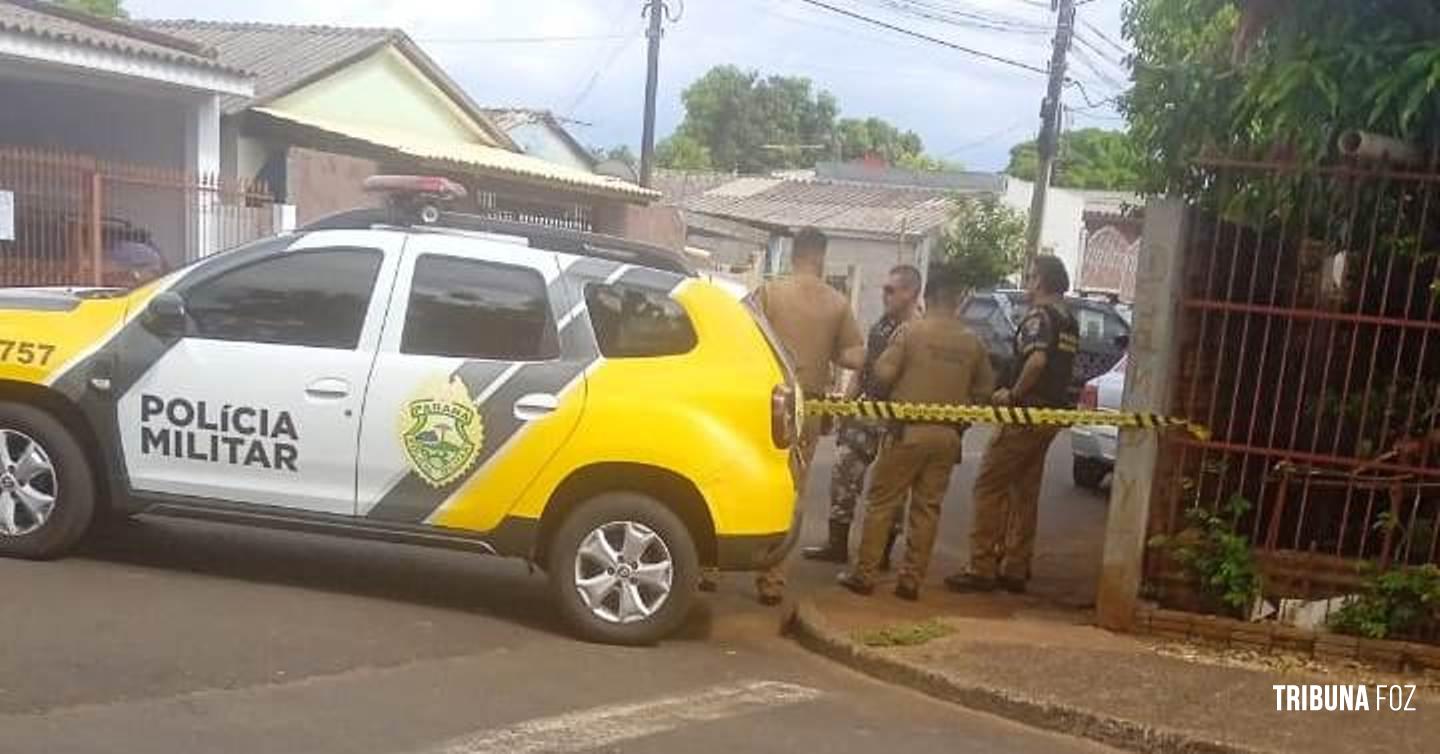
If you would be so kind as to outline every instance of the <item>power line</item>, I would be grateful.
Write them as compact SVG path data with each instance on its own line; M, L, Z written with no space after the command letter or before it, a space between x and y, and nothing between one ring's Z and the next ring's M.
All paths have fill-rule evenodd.
M1113 54L1095 44L1087 37L1081 34L1077 31L1074 38L1080 44L1106 62L1110 64L1120 71L1129 72L1126 64L1121 61L1116 59Z
M1027 115L1008 124L1004 127L971 142L964 143L945 152L939 156L945 158L970 150L988 143L999 137L1009 133L1020 126L1031 117Z
M1100 68L1090 56L1081 48L1072 48L1071 52L1073 56L1103 83L1107 86L1119 90L1124 90L1128 87Z
M417 42L440 44L538 44L609 40L627 38L637 38L643 35L633 34L598 34L594 35L508 37L493 37L417 38Z
M1081 18L1080 23L1086 27L1086 29L1093 33L1116 49L1122 55L1128 56L1133 52L1117 42L1104 31L1094 24L1085 19Z
M797 0L800 2L839 14L902 34L994 62L1040 74L1048 74L1047 69L961 45L918 32L817 0Z
M1024 34L1048 34L1050 30L1045 26L1027 21L988 14L957 9L952 7L925 2L921 0L870 0L869 4L913 17L963 28Z

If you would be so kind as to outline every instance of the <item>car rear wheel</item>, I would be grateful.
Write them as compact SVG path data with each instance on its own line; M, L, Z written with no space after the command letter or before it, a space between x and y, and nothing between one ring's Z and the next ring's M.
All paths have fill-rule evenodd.
M32 559L47 559L63 556L79 541L90 525L94 509L94 485L89 463L80 445L63 425L48 414L26 405L0 401L0 555Z
M635 493L606 493L580 504L561 525L548 549L547 568L553 594L565 619L583 639L613 644L640 645L655 643L677 629L693 605L699 577L698 550L688 530L676 515L655 499Z
M1075 485L1086 489L1099 490L1105 477L1111 471L1106 464L1094 459L1077 457L1073 459L1072 475Z

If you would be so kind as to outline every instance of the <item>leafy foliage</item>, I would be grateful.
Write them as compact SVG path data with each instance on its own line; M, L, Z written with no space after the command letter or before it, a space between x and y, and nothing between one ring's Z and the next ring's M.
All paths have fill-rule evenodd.
M637 168L639 164L638 156L631 149L629 145L622 144L607 148L593 147L590 150L592 157L597 161L605 161L609 160L618 161Z
M1186 510L1187 528L1173 536L1158 536L1151 539L1149 546L1166 550L1194 581L1204 595L1217 603L1220 608L1233 614L1238 614L1248 608L1260 592L1260 581L1249 541L1234 531L1238 522L1252 506L1248 500L1238 494L1233 495L1215 510L1196 504Z
M812 167L818 160L834 158L838 146L843 160L876 156L894 164L925 169L950 167L944 162L923 156L923 142L914 131L903 131L878 117L837 119L838 101L827 91L815 90L809 78L777 75L766 76L731 65L716 66L682 92L686 115L673 134L657 145L657 161L662 167L693 170L710 169L751 173L780 169Z
M878 157L892 163L918 156L924 151L921 138L913 131L902 131L882 119L872 117L864 119L844 118L835 123L836 134L840 141L842 159L849 160L870 157Z
M1124 11L1124 33L1136 49L1131 61L1134 87L1119 101L1142 158L1142 188L1157 192L1172 190L1196 194L1204 179L1189 164L1206 150L1255 158L1287 159L1313 165L1329 155L1340 132L1357 127L1428 145L1440 134L1440 7L1430 0L1276 0L1265 3L1241 3L1237 0L1130 0Z
M1423 566L1402 568L1368 575L1363 594L1347 603L1329 618L1329 625L1338 632L1380 639L1395 637L1412 637L1436 630L1440 625L1440 568L1432 563Z
M85 12L94 15L109 18L129 18L128 12L123 8L123 0L58 0L58 4L69 9Z
M1067 132L1062 135L1052 184L1064 188L1118 190L1134 190L1140 185L1140 156L1126 133L1095 128L1088 128ZM1038 170L1038 147L1035 139L1012 146L1006 173L1023 180L1034 181Z
M1020 269L1025 247L1026 217L1001 204L993 197L979 198L957 197L941 239L940 256L934 263L950 272L961 286L972 290L994 286Z

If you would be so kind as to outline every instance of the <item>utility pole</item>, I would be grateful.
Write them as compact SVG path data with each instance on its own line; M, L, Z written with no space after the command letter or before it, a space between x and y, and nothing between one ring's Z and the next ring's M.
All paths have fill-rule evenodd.
M1028 226L1025 264L1026 268L1039 252L1048 191L1058 147L1063 109L1061 101L1066 72L1067 56L1073 36L1075 13L1074 0L1058 0L1058 14L1051 61L1049 65L1049 80L1046 96L1041 106L1041 128L1037 141L1037 148L1039 157Z
M645 94L645 110L641 149L640 181L642 186L651 188L654 157L656 105L658 81L658 64L664 8L663 0L647 0L646 11L649 22L647 33L648 51L647 76Z

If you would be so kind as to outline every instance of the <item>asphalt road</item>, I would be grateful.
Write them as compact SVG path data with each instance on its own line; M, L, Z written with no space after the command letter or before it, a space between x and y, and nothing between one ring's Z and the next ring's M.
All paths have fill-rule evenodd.
M150 517L93 541L76 557L54 563L0 562L0 752L186 752L388 752L669 751L982 752L1102 751L1097 746L1032 730L873 682L806 653L778 635L778 611L758 607L744 578L730 577L697 610L682 636L653 649L622 649L580 643L563 634L546 600L543 577L518 563L446 552ZM942 542L947 557L963 544L970 469L963 467L954 484ZM1103 500L1074 493L1052 469L1046 504L1103 514ZM831 569L806 563L795 568L794 589L800 592L831 576ZM823 528L824 484L815 484L809 499L812 529ZM1074 561L1073 554L1039 563L1037 583ZM1042 515L1063 533L1071 530L1074 511Z

